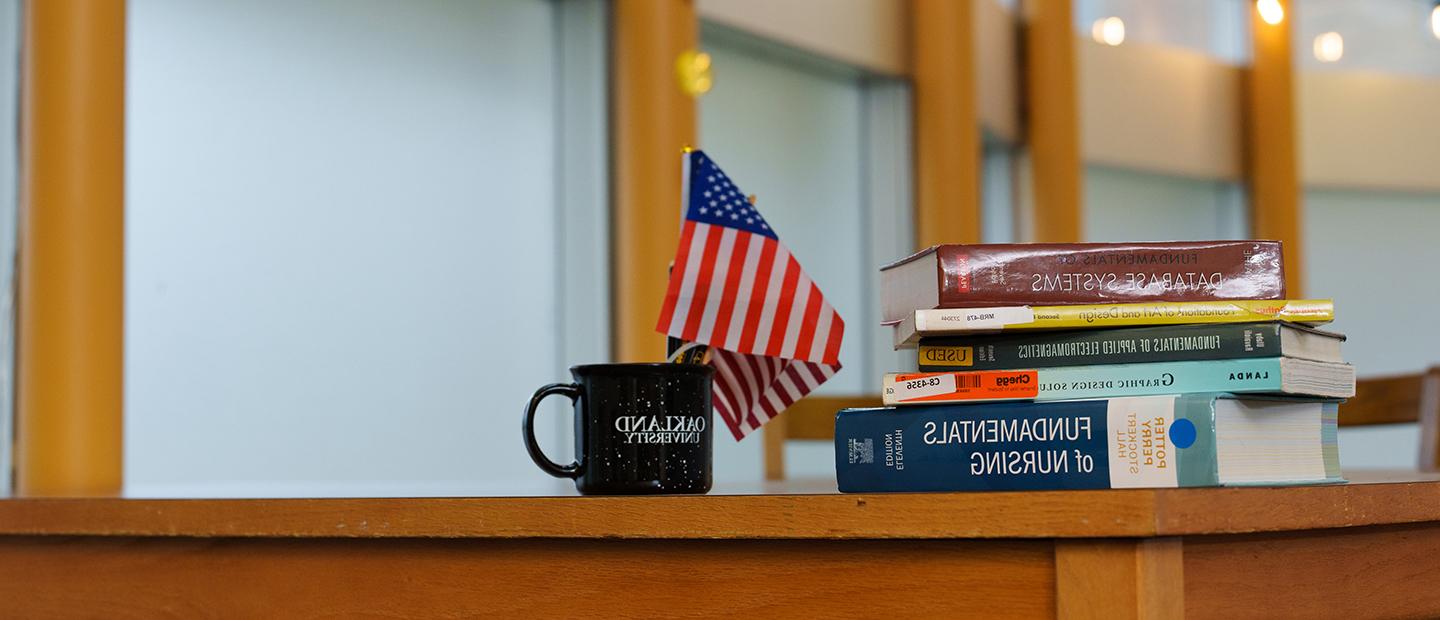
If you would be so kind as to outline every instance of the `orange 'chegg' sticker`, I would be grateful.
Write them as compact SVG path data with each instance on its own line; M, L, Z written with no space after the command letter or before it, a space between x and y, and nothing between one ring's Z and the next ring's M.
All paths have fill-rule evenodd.
M935 401L1006 399L1036 398L1039 391L1038 371L1034 370L1013 371L984 371L899 374L895 376L894 385L887 388L896 403Z

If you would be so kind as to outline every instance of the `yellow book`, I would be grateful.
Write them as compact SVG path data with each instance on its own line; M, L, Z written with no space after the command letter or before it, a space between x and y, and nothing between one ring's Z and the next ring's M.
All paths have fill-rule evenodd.
M914 347L921 336L937 336L1019 330L1049 330L1185 324L1267 322L1326 323L1335 319L1332 300L1233 300L1228 301L1166 302L1047 306L1028 306L918 310L893 325L896 349Z

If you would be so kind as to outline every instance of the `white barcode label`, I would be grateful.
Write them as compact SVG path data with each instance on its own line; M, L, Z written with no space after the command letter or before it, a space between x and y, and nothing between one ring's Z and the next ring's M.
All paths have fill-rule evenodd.
M904 381L897 380L894 387L896 400L903 401L931 396L954 393L957 388L956 375L943 373L939 374L918 376ZM962 377L967 382L965 387L979 387L979 377Z
M921 332L931 331L942 332L949 330L998 330L1010 325L1028 324L1034 322L1034 312L1028 305L1018 307L998 307L988 308L920 310L916 312L917 329Z

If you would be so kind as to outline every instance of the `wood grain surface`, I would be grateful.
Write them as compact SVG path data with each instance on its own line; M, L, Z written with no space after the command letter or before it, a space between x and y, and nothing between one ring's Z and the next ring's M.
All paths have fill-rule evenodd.
M1170 618L1175 617L1402 617L1440 614L1440 592L1429 583L1440 568L1440 483L1432 476L1376 474L1372 483L1320 487L897 495L726 495L687 497L262 500L21 499L0 501L0 616L45 617L102 614L106 617L460 617L484 614L506 617L817 616Z
M1410 474L1363 484L1265 488L845 495L735 495L634 497L515 497L511 498L168 500L104 499L0 499L0 534L268 537L631 538L764 539L839 538L1068 538L1135 537L1299 530L1440 521L1440 481L1393 482L1415 476Z
M1162 491L1157 494L1156 531L1163 535L1211 534L1320 529L1440 521L1440 483L1433 481L1394 483L1379 482L1385 478L1374 478L1375 482L1303 487L1249 488L1227 488ZM1422 474L1404 473L1404 478L1433 478Z
M1422 390L1424 386L1425 373L1369 378L1356 381L1356 395L1339 406L1338 423L1342 426L1358 426L1384 424L1413 423L1420 420Z
M1106 620L1175 618L1183 616L1185 611L1183 559L1183 544L1180 538L1150 538L1146 539L1089 539L1056 541L1055 555L1058 616L1066 618Z
M1440 610L1440 588L1436 587L1435 575L1440 575L1440 525L1431 524L1239 536L1186 538L1184 547L1186 616L1197 618L1371 618L1436 617Z
M600 497L429 499L136 500L75 499L0 500L0 534L387 538L391 537L496 538L546 538L773 539L974 538L1094 536L1099 530L1137 536L1154 532L1153 497L1149 491L1112 492L950 494Z
M124 324L126 1L56 0L24 4L24 34L20 170L22 183L18 246L15 339L15 480L17 494L32 496L75 496L118 495L123 487L123 416Z
M72 617L78 610L104 618L311 617L435 618L440 617L774 617L1054 617L1054 572L1049 541L932 541L922 546L900 541L648 541L350 540L54 538L0 537L0 599L5 617Z

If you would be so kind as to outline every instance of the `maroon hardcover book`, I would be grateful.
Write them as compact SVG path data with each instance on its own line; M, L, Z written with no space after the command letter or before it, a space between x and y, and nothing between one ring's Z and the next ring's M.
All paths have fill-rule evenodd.
M1285 299L1281 245L1279 241L1201 241L1195 242L938 245L881 268L882 320L894 322L920 309L1031 305L1059 305L1162 301L1199 301L1237 299Z

